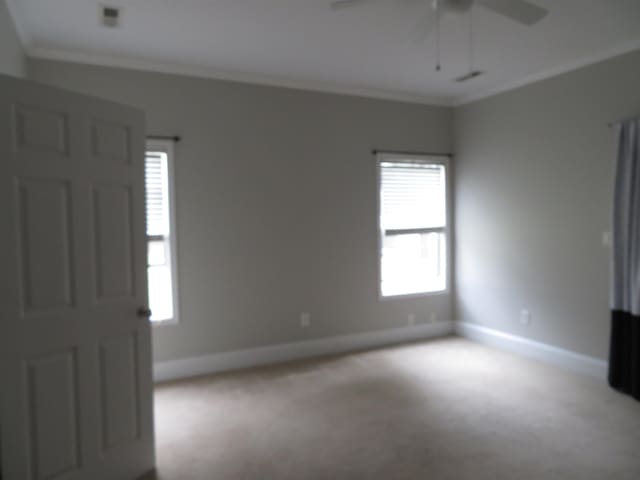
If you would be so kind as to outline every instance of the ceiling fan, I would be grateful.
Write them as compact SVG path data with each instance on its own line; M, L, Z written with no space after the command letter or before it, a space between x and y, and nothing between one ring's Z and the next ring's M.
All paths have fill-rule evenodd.
M426 3L429 4L434 12L451 13L464 13L470 10L475 5L483 7L516 22L529 26L533 25L541 20L548 14L548 10L533 3L525 0L422 0ZM336 0L331 3L331 9L342 9L376 1L377 0Z
M440 15L449 13L459 14L471 13L472 9L477 6L482 7L516 22L526 26L531 26L539 22L548 14L548 10L526 0L415 0L426 4L426 14L420 22L416 31L418 35L413 41L424 41L432 30L436 29L437 60L436 71L440 71ZM469 26L469 70L467 74L455 78L455 82L464 82L476 78L485 72L473 68L473 37L472 18L469 14L470 21ZM331 3L331 9L339 10L377 1L378 0L336 0Z

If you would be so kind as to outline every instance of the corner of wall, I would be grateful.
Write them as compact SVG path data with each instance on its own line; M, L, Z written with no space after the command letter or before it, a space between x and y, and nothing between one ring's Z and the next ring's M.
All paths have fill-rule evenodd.
M0 0L0 73L23 78L27 78L26 53L22 40L19 33L19 28L16 23L15 16L11 14L16 7L11 7L8 0Z

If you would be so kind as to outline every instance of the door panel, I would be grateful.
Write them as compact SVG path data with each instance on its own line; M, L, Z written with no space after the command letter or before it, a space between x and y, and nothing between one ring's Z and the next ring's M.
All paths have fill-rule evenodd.
M121 164L131 164L131 152L130 129L127 125L103 120L93 120L92 125L92 152L94 159Z
M117 298L134 296L133 248L132 213L132 200L131 187L125 186L97 185L92 188L94 253L97 292L95 297L99 302Z
M137 364L138 359L137 334L128 334L103 341L100 348L101 403L103 411L103 450L109 450L113 447L130 440L136 439L139 434L139 413L138 383L135 377L138 371Z
M69 154L69 126L68 117L65 113L27 105L18 105L14 106L15 117L14 121L15 127L15 137L16 152L20 153L25 151L46 154L48 158L66 158Z
M55 308L70 308L73 304L73 271L71 263L71 251L72 247L70 219L71 197L69 182L57 180L33 180L17 179L16 202L18 206L18 248L20 264L18 273L22 281L23 310L25 314Z
M132 480L154 467L150 327L148 318L138 317L138 308L147 305L144 199L144 133L143 114L135 109L0 75L0 204L3 210L0 220L0 346L0 426L3 480Z
M28 361L26 370L29 402L31 468L34 478L56 478L65 473L79 469L80 452L79 447L79 422L76 403L78 399L76 353L73 348Z

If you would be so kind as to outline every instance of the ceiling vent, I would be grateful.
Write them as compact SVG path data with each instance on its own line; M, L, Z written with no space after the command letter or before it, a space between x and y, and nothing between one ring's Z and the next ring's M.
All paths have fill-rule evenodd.
M112 28L118 27L120 23L120 12L119 8L114 7L110 6L101 6L102 20L102 24L107 27Z
M456 78L455 77L455 81L459 83L465 82L478 77L479 76L484 74L485 72L483 71L475 70L463 75Z

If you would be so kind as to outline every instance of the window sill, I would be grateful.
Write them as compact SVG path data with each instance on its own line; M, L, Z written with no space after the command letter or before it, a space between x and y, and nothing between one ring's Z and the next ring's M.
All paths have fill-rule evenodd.
M379 294L379 301L387 301L409 299L420 298L424 297L443 296L450 294L450 289L447 289L429 292L425 292L405 294L390 295L384 296L381 294Z
M178 319L177 318L173 318L173 319L164 320L150 321L151 326L155 328L155 327L172 326L178 325L180 323Z

